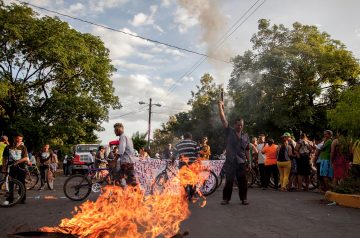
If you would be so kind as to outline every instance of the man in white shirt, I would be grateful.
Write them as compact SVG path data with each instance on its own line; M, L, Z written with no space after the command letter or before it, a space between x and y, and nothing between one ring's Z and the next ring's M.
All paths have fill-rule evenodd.
M262 150L265 144L265 136L264 134L260 134L258 138L258 141L257 150L261 152L259 153L258 154L258 165L260 176L261 186L264 190L266 188L266 184L265 167L265 161L266 157L265 154L261 153Z

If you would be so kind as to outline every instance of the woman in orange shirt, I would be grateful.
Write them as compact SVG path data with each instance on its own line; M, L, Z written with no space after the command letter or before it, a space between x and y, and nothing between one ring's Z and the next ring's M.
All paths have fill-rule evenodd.
M265 161L265 172L266 176L265 187L266 189L270 182L271 175L273 176L274 180L275 189L278 189L278 182L279 178L278 176L279 174L277 166L277 145L274 144L274 140L273 139L269 139L262 150L262 154L264 154L266 158Z

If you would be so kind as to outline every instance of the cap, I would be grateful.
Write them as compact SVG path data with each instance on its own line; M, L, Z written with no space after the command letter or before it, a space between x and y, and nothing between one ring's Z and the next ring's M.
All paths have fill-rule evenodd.
M287 132L286 132L280 137L291 137L291 134Z

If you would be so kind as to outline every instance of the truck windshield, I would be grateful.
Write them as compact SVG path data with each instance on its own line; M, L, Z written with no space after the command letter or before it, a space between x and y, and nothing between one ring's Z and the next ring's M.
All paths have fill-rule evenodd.
M99 145L77 145L76 148L76 152L86 152L97 151L99 147Z

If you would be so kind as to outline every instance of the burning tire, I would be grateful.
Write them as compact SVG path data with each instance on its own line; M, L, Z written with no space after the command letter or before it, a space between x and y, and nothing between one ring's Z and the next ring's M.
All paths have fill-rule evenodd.
M91 182L87 177L82 175L77 174L70 177L66 180L64 184L63 189L65 196L71 200L76 201L81 201L87 198L89 195L91 191L92 186Z

